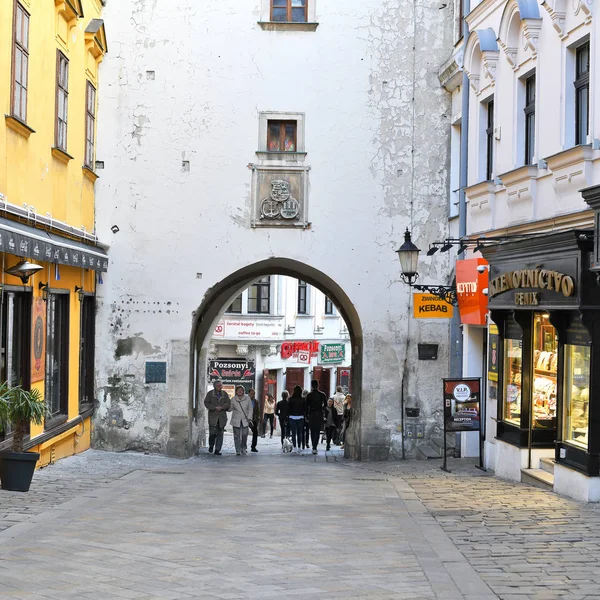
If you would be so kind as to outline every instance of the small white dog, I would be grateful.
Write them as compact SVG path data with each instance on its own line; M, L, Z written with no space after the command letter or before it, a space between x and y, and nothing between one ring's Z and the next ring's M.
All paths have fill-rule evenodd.
M284 438L282 450L285 453L291 453L293 448L291 441L287 438Z

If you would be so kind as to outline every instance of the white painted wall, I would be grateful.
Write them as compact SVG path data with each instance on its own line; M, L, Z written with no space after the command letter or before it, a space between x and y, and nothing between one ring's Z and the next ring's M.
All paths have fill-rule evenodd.
M195 0L113 1L107 3L104 16L110 36L109 54L102 64L97 157L106 165L97 184L97 229L101 239L111 239L111 267L99 292L96 445L107 447L147 447L165 453L176 422L183 426L189 408L189 349L192 315L211 286L241 267L278 255L311 265L338 282L356 308L362 322L364 379L360 410L364 458L380 458L399 453L400 393L403 370L406 376L408 400L421 406L429 437L441 428L439 401L440 379L447 374L448 327L445 321L413 321L409 288L400 281L396 251L408 226L420 247L447 236L447 168L449 99L437 82L437 67L451 54L452 8L404 1L352 0L343 3L320 1L312 8L319 25L315 32L265 31L256 23L261 17L261 2L199 3ZM251 228L251 163L257 163L259 116L260 111L304 112L309 180L309 228L302 230ZM448 258L438 256L422 261L422 282L447 283ZM169 363L168 385L144 385L144 361L162 359ZM435 342L441 345L438 362L418 363L416 342ZM128 429L112 427L111 412L121 410L128 414ZM116 345L122 339L133 340L136 350L116 357Z

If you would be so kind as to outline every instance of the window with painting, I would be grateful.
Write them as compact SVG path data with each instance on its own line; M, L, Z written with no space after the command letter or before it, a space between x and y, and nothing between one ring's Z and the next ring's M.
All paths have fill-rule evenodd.
M281 121L269 120L267 126L267 149L271 152L297 152L297 121Z
M557 397L558 340L555 328L550 324L548 314L542 313L534 313L534 339L533 368L534 366L532 393L533 427L538 428L552 429L556 427Z
M588 446L589 414L591 347L589 334L579 322L574 322L567 328L564 349L564 389L563 412L563 441L587 450Z
M302 23L308 21L308 0L271 0L271 20L275 22L287 22Z

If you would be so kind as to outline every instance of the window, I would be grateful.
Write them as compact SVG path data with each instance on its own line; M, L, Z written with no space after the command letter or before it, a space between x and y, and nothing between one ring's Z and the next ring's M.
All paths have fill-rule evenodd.
M330 298L326 296L325 299L325 315L334 315L333 304Z
M308 17L307 10L308 0L271 0L271 21L280 22L308 22Z
M68 102L68 74L69 62L62 52L57 51L56 97L56 115L55 138L55 146L65 152L67 148L67 124Z
M486 180L489 181L493 179L493 152L494 130L494 103L491 99L487 104L487 124L485 132L486 144Z
M269 120L267 130L267 145L268 151L277 152L295 152L297 148L296 139L297 125L296 121L273 121Z
M525 150L524 165L532 165L534 160L535 150L535 94L536 78L534 74L525 80L525 105L524 109L525 121Z
M575 64L575 79L574 83L575 91L575 142L577 145L582 144L586 144L589 131L589 75L590 63L589 42L587 42L576 49Z
M31 307L31 294L27 292L18 292L4 291L1 295L1 317L0 324L1 330L0 381L5 381L12 385L21 385L28 389L30 384ZM5 432L0 431L0 440L10 432L10 425Z
M46 365L46 383L45 398L52 417L67 414L68 402L68 365L69 343L68 335L69 325L69 294L49 293L47 303L47 342Z
M268 314L270 311L270 277L266 276L255 283L249 288L248 305L248 313Z
M26 123L27 115L28 64L29 56L29 20L30 16L20 4L16 1L15 6L13 44L12 115L22 121Z
M504 342L504 378L505 396L504 413L503 417L505 421L520 425L522 397L521 399L523 346L522 340L516 339L506 338Z
M564 425L563 440L587 450L588 446L589 419L591 349L589 344L585 345L565 344L564 409Z
M242 312L242 294L239 294L234 300L228 308L226 312L231 313L241 314Z
M299 280L298 283L298 294L297 315L306 315L308 311L307 310L307 283L303 281Z
M88 80L87 84L86 99L86 136L85 159L85 166L86 166L93 170L94 166L94 153L95 131L95 118L96 96L96 90Z
M81 304L81 324L80 347L80 390L79 399L80 413L93 405L94 399L95 346L95 296L87 295L83 297Z

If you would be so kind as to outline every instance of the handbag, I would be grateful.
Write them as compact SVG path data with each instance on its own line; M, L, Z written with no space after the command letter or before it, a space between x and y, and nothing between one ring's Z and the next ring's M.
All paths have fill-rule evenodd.
M248 422L248 425L250 429L253 433L256 431L256 425L253 420L249 419L240 401L238 400L241 409L244 416Z

